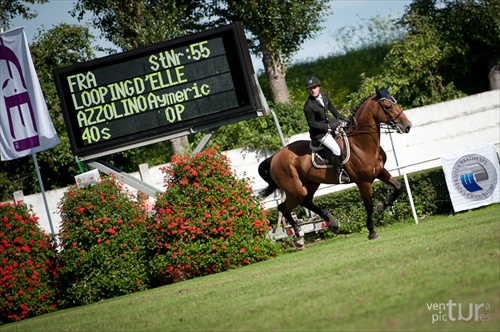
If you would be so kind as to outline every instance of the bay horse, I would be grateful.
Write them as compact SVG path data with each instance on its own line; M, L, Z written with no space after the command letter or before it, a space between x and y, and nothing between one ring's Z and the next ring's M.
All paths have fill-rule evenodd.
M380 145L380 139L381 123L387 124L398 133L409 133L412 124L390 94L389 85L381 91L376 87L376 93L368 97L357 106L344 129L347 136L350 152L350 159L344 161L344 170L348 173L351 183L356 183L361 195L367 215L366 224L369 233L368 240L380 238L374 229L373 218L372 184L376 178L393 187L393 191L389 194L383 202L379 202L377 206L377 213L382 212L386 207L391 206L403 190L401 185L384 167L386 160L386 155ZM276 190L281 189L285 194L285 200L278 205L278 209L293 228L296 236L294 244L298 249L303 249L303 239L304 235L291 214L292 210L299 205L321 216L324 220L329 222L329 228L339 234L339 224L330 212L324 210L313 203L313 197L320 184L339 184L333 168L316 168L312 162L312 152L309 140L301 140L289 144L259 164L258 170L261 177L267 182L268 186L259 192L258 197L262 199L268 196Z

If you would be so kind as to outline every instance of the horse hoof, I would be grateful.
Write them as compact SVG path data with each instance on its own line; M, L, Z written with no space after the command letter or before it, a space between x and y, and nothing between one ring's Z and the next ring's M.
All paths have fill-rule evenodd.
M294 240L292 244L293 244L294 248L298 250L303 250L305 249L305 245L304 238L303 236Z
M333 232L335 234L340 234L340 228L337 226L329 226L329 230Z
M294 241L293 244L294 248L298 250L303 250L305 249L305 245L304 244L300 244L296 241Z
M380 237L377 233L373 233L368 235L368 239L371 240L379 239Z
M377 214L379 214L383 212L385 208L385 204L383 202L379 202L379 204L378 202L375 208Z
M340 226L336 219L334 217L329 211L327 214L328 220L324 220L327 221L328 221L328 226L329 230L335 233L335 234L339 234L340 232Z

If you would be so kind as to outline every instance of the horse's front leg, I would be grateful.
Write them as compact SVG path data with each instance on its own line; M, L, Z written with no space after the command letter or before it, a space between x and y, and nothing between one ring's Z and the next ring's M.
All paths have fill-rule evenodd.
M368 239L373 240L381 237L375 232L374 228L373 217L372 218L373 212L372 189L372 182L363 182L357 184L360 192L361 197L363 201L367 215L366 226L369 232Z
M384 167L379 174L377 178L393 187L395 189L390 193L388 194L385 200L377 203L376 208L376 212L379 213L383 212L384 209L389 206L392 206L396 200L401 194L403 192L403 188L401 184L393 177L391 175Z

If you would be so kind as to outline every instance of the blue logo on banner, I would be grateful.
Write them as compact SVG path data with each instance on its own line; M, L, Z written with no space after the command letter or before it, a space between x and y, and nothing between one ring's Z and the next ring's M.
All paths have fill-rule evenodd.
M475 164L468 167L470 173L464 174L460 176L461 182L465 189L470 192L475 192L484 189L477 183L488 180L488 174L484 167L479 164Z
M453 167L452 173L452 177L455 189L463 196L467 199L475 201L483 200L492 195L495 189L497 182L496 170L492 162L487 158L478 154L469 154L458 159Z

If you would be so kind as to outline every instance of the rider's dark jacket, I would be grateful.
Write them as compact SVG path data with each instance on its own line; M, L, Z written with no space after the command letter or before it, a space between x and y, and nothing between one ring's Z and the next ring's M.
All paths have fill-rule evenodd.
M310 95L304 105L304 112L309 128L310 136L312 140L321 140L330 128L333 133L339 124L339 118L348 122L348 118L338 112L335 106L330 101L326 92L320 91L325 107L322 106L319 101ZM333 118L328 115L328 110L333 114Z

